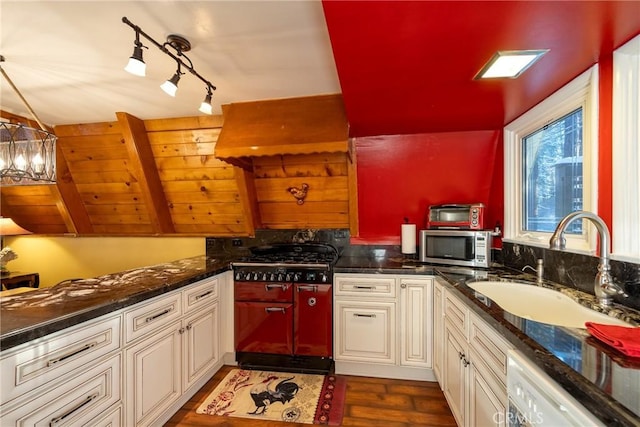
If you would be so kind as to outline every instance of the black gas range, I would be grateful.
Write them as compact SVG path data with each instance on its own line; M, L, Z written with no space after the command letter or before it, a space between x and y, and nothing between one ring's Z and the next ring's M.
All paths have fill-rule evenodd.
M240 366L249 369L267 369L314 373L326 373L332 369L333 313L332 268L338 258L338 252L332 245L321 243L283 243L273 245L251 248L251 255L232 263L234 278L235 343L236 359Z

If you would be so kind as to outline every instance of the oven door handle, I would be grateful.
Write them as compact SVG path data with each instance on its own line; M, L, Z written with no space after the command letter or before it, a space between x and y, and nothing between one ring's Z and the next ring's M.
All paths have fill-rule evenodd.
M318 286L316 285L298 285L297 288L298 292L306 291L317 292L318 290Z
M286 308L282 307L266 307L265 310L266 313L277 312L286 313Z
M286 291L290 285L281 283L279 284L265 284L265 290L268 291L272 290L276 288L280 288L282 291Z

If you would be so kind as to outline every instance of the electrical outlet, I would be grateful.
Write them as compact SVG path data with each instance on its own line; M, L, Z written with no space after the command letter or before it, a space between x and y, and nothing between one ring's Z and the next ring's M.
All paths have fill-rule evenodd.
M238 247L242 246L242 240L240 239L233 239L232 242L232 246L234 247Z

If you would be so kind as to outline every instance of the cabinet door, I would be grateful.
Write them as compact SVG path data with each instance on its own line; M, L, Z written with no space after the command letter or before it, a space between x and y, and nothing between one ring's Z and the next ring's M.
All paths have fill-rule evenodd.
M449 323L447 318L445 322L444 337L443 382L443 391L453 415L457 422L458 426L465 426L466 388L466 374L467 370L465 361L467 360L466 349L466 342Z
M126 414L126 426L141 426L148 425L181 395L181 322L175 322L126 350L126 379L127 383L125 400Z
M506 417L507 394L504 385L497 383L489 369L482 361L482 357L477 353L472 350L471 355L472 362L469 366L469 408L468 427L503 426L505 425Z
M185 330L184 337L184 385L183 390L186 390L196 381L213 365L219 360L219 346L218 335L219 315L218 304L216 303L209 307L185 319L184 326Z
M336 360L367 361L378 363L386 363L395 364L396 360L395 349L396 345L394 328L396 323L395 314L395 303L389 302L365 302L346 300L336 300L335 305L335 343L334 348Z
M400 347L401 351L400 360L400 365L430 368L432 365L432 345L433 339L432 326L433 312L432 295L433 279L400 278L400 285Z
M444 344L444 330L443 332L444 324L443 309L444 287L436 279L434 283L434 307L433 320L434 318L433 328L434 332L433 337L433 367L434 373L441 387L443 383L442 378L442 364Z

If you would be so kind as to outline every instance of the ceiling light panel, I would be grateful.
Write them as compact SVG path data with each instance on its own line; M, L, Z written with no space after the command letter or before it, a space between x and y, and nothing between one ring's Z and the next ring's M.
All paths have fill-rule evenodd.
M543 50L502 51L498 51L473 79L503 78L517 78L527 69L549 51L547 48Z

